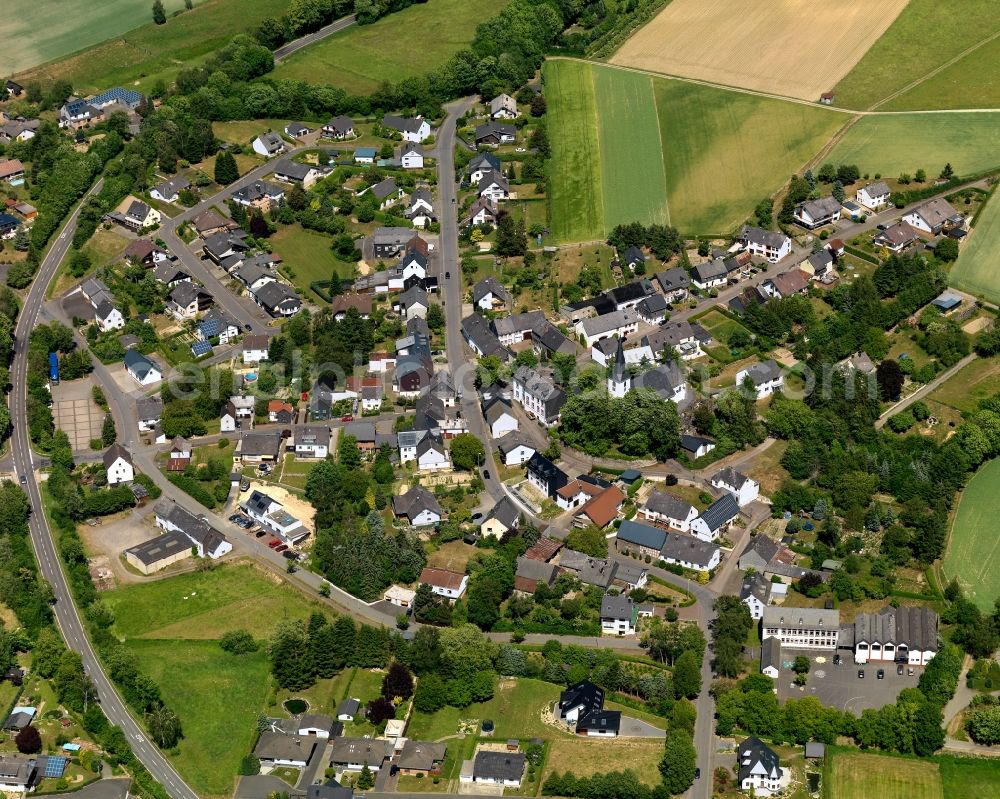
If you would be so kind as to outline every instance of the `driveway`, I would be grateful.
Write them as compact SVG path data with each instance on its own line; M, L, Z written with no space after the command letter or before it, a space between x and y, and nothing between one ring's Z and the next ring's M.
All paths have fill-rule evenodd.
M863 666L854 664L853 657L845 650L841 652L843 663L839 666L833 666L833 652L799 651L782 648L782 666L777 683L779 700L813 695L824 705L852 712L857 715L867 708L877 709L895 702L900 691L905 688L915 688L923 667L914 667L914 676L897 675L895 663L870 663ZM805 687L795 686L791 665L797 655L804 655L810 659L810 669ZM877 680L877 669L884 669L885 675L883 680ZM858 678L859 669L864 671L864 678Z
M621 723L619 734L622 737L653 738L665 738L665 730L656 727L644 721L623 715L621 719Z

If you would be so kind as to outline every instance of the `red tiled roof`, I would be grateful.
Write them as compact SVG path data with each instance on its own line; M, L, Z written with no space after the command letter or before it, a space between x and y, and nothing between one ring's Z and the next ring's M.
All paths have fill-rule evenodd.
M611 486L589 500L578 510L578 514L585 514L598 528L604 528L616 518L619 510L626 497L617 486Z
M174 472L184 471L190 463L191 459L189 458L170 458L168 461L168 470Z
M563 546L562 542L556 539L543 536L539 538L537 542L525 552L525 557L543 562L547 562L553 558Z
M429 567L425 567L420 574L419 582L433 586L455 590L459 589L465 576L464 574L448 570Z

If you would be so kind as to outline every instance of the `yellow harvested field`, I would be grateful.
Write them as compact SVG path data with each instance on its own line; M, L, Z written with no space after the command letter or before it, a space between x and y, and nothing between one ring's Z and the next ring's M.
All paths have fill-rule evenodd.
M809 0L675 0L624 44L610 60L614 64L816 102L822 93L832 90L888 28L907 5L908 0L841 0L835 3L818 4Z

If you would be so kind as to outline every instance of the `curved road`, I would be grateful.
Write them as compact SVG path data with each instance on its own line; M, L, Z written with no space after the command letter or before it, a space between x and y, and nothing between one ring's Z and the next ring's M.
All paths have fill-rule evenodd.
M27 349L29 332L34 326L48 286L71 243L79 213L79 205L45 256L23 304L15 330L15 349L10 378L15 388L11 395L12 457L16 473L27 478L26 488L33 511L29 520L30 536L41 576L51 585L55 599L54 610L56 620L67 646L81 655L85 669L97 689L103 711L111 723L122 728L139 760L174 799L197 799L197 794L185 783L131 715L105 673L91 646L64 574L48 523L43 512L40 491L34 477L34 461L27 428L26 400ZM98 191L104 181L100 181L91 189L91 193Z

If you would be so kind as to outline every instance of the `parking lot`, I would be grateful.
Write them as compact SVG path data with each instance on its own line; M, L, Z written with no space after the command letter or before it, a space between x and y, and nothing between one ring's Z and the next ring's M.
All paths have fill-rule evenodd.
M899 692L904 688L916 686L923 667L913 667L913 676L908 676L905 665L903 676L897 675L896 664L889 662L870 663L863 666L855 665L852 654L846 650L841 650L842 664L834 665L834 653L794 650L782 648L782 666L777 684L779 700L810 695L817 697L822 704L857 714L868 708L877 708L894 703ZM797 655L805 655L811 661L806 686L801 687L794 684L795 673L790 668ZM884 680L877 679L878 669L884 669ZM858 670L864 670L864 677L859 679Z
M105 412L94 403L92 396L92 384L86 380L76 380L52 386L53 404L52 408L55 426L66 432L72 449L76 452L88 450L91 439L100 439L104 420Z

